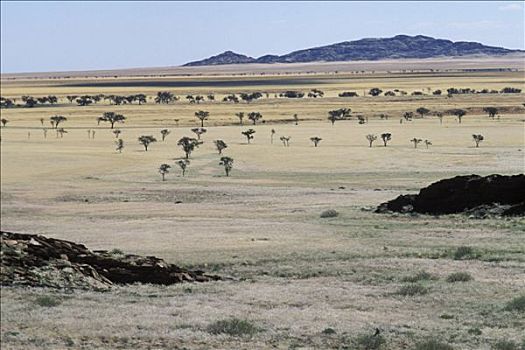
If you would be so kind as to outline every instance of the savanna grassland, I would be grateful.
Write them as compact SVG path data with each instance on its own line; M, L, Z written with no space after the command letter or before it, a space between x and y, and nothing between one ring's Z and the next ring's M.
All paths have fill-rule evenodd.
M125 252L157 256L181 266L202 269L230 278L219 282L165 286L138 285L117 287L105 292L3 287L1 302L1 340L3 349L184 349L294 349L522 349L525 320L525 221L521 218L474 219L466 215L443 216L376 214L372 210L380 203L405 193L413 193L439 179L466 174L515 174L524 172L524 94L470 94L446 96L449 87L497 90L507 87L524 88L523 60L508 64L495 65L512 71L480 70L371 72L352 73L349 69L328 73L309 65L308 72L233 75L219 70L196 76L147 76L30 78L26 76L2 79L1 96L9 98L56 95L60 101L54 106L1 109L1 115L9 121L1 130L1 230L41 234L82 243L92 249L119 249ZM187 173L183 178L175 162L185 157L177 142L182 136L196 136L189 130L201 124L193 115L198 109L210 112L202 145L191 154ZM67 101L66 95L140 93L148 96L146 104L111 105L106 101L82 107ZM461 121L445 113L442 124L433 114L400 123L403 113L422 107L438 113L458 107L468 112ZM128 118L118 127L125 146L121 154L115 150L115 137L107 123L97 124L97 118L111 110ZM221 138L229 146L222 152L235 160L231 176L226 177L213 142ZM224 95L261 91L264 97L249 103L221 102ZM307 92L314 88L324 91L324 98L276 98L286 89ZM66 116L64 137L58 137L47 122L52 115ZM331 123L327 119L329 110L352 108L352 118ZM239 124L236 112L261 112L264 122ZM170 91L182 99L165 106L152 100L158 91ZM406 96L362 96L372 88L405 90ZM369 148L366 134L392 133L392 139L385 148L380 138ZM190 104L184 96L214 94L216 100ZM157 139L146 152L136 139L142 135L154 135ZM162 162L173 166L163 182L157 170ZM498 107L500 118L489 118L482 108ZM254 138L249 145L241 131L254 128ZM338 217L320 218L321 212L335 208ZM483 134L484 140L477 149L471 134ZM412 137L433 142L413 148ZM337 97L343 91L356 91L360 97ZM467 65L469 69L489 64L482 60ZM316 148L309 139L316 135L323 139ZM289 148L282 145L280 136L291 137ZM355 115L363 115L369 122L359 125ZM160 129L172 130L161 142ZM87 130L95 130L95 139L88 138ZM444 91L444 95L431 95L436 88ZM271 129L276 131L272 145Z

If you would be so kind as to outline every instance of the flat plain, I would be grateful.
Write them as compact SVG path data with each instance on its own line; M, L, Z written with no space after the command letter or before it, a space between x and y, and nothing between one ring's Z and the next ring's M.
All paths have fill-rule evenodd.
M199 268L231 278L220 282L166 286L135 285L115 288L108 293L3 287L1 302L1 340L3 349L116 348L126 349L187 348L253 349L258 348L372 348L377 327L385 349L411 349L426 341L445 343L456 349L496 349L500 346L522 346L525 321L523 310L508 308L509 302L525 294L525 221L521 218L476 219L463 215L444 216L375 214L372 209L400 194L413 193L439 179L468 174L515 174L524 172L524 94L492 94L432 95L432 91L449 87L497 90L507 87L525 88L523 61L498 63L479 60L466 66L473 71L402 71L398 62L397 71L325 72L316 65L305 73L264 70L265 74L235 75L221 70L197 76L145 76L31 78L24 76L2 80L1 96L8 97L57 95L59 102L56 106L2 109L2 117L10 121L1 131L1 230L42 234L85 244L92 249L120 249L126 252L156 256L185 267ZM202 144L191 156L187 174L183 178L175 162L184 156L176 141L183 136L194 136L190 129L201 125L194 115L197 110L210 111ZM147 104L111 105L105 102L82 107L66 102L66 94L147 94ZM400 123L403 113L423 106L436 113L459 107L468 111L462 122L445 113L442 125L434 115ZM117 125L126 146L121 154L115 150L115 137L107 125L97 125L96 119L109 110L127 116L125 123ZM229 145L224 154L235 159L231 176L226 177L213 142L220 138ZM355 118L329 123L327 111L350 107L353 114L369 118L362 126ZM222 103L225 94L260 91L264 97L250 103ZM275 97L286 90L310 91L315 88L323 90L325 97L292 99ZM59 114L68 118L62 125L68 133L59 139L51 128L44 139L49 117ZM264 123L240 125L235 113L262 112ZM407 96L362 96L373 87L405 90ZM182 99L169 105L155 104L152 99L158 91L171 91ZM392 140L385 148L379 138L370 149L365 135L391 132ZM191 105L183 96L215 94L216 100ZM136 139L141 135L153 135L159 140L146 152ZM469 282L447 282L450 273L469 273ZM58 301L54 307L40 306L35 300L44 295ZM482 108L492 106L499 108L500 118L490 119ZM157 168L164 162L173 166L163 182ZM430 139L432 146L414 148L411 138ZM257 131L250 145L241 133L250 127ZM337 209L338 217L320 218L321 211ZM484 134L485 140L476 148L471 134ZM342 91L356 91L360 97L337 97ZM471 247L470 255L457 257L459 247ZM160 129L171 129L165 141L160 141ZM291 137L289 148L282 145L280 136ZM319 147L314 147L309 138L322 137ZM87 130L95 130L95 139L88 138ZM272 145L271 129L276 131Z

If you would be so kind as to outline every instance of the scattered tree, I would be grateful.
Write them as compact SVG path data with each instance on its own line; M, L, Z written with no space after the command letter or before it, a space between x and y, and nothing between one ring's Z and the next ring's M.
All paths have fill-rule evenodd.
M315 136L310 138L311 142L313 142L314 146L314 147L318 147L319 142L322 141L322 138Z
M438 118L440 122L441 125L443 121L443 113L441 112L436 112L435 114Z
M200 127L198 128L192 128L191 131L193 132L197 135L197 139L200 140L202 134L206 133L207 131L207 129Z
M188 159L191 154L202 142L194 138L188 137L184 136L186 137L182 137L178 142L177 145L181 147L185 153L185 158Z
M369 90L369 95L373 96L377 96L381 94L384 91L378 88L373 88Z
M202 111L195 112L195 117L199 119L201 122L201 127L204 127L204 120L207 120L209 116L209 112L200 110Z
M413 112L406 112L403 114L403 118L407 121L412 121L413 117Z
M473 134L472 136L474 141L476 145L476 148L478 148L481 141L482 142L484 140L484 136L480 134Z
M235 161L231 158L226 156L222 156L220 160L220 165L224 166L225 172L227 177L228 177L233 167L233 162Z
M373 134L370 134L366 135L366 138L369 142L369 147L371 148L374 141L377 140L377 136Z
M249 118L252 122L254 126L255 125L257 124L255 123L263 117L261 113L257 112L252 112L248 113L248 120Z
M240 125L243 125L243 121L245 114L244 116L244 112L239 112L235 114L239 119Z
M458 123L460 123L460 125L462 121L462 117L466 115L467 113L465 110L461 109L453 109L448 111L449 114L454 115L458 118Z
M7 126L5 125L10 121L5 118L3 118L0 120L1 122L3 127Z
M57 115L50 117L50 121L56 130L58 127L58 125L62 122L68 121L67 120L67 118L63 116Z
M166 163L162 164L161 164L159 168L159 173L161 174L162 180L163 181L165 181L165 175L169 173L171 166L168 164L164 164Z
M177 97L170 92L166 91L160 91L162 92L158 92L156 97L154 101L158 104L168 104L177 100L178 100L178 97Z
M40 122L43 127L44 124L45 119L44 118L40 118Z
M483 111L487 113L490 118L494 119L495 117L498 113L498 109L495 107L487 107L483 108Z
M281 136L280 139L285 147L289 147L289 141L291 138L290 136L286 137L285 136Z
M143 135L138 138L139 143L141 143L144 147L146 152L147 151L150 144L155 142L157 141L156 138L150 135Z
M167 136L168 135L172 132L171 131L167 129L163 129L159 132L161 133L161 138L163 142Z
M276 132L275 129L272 128L271 131L271 144L273 144L273 139Z
M183 178L185 175L186 170L190 163L191 162L187 159L185 159L177 161L177 163L181 169L182 173Z
M120 138L119 137L122 131L119 129L115 129L112 131L116 138Z
M293 116L295 124L296 125L298 125L299 120L298 115L299 114L294 114Z
M424 142L426 146L427 150L432 144L433 143L429 140L425 139Z
M222 140L215 140L214 143L219 154L220 156L222 153L222 151L228 147L226 143Z
M56 130L57 134L57 139L58 137L59 135L61 139L62 137L63 139L64 134L67 133L69 133L63 128L58 129Z
M429 113L430 113L430 110L424 107L421 107L416 110L416 111L420 116L422 118Z
M99 117L97 120L99 124L101 121L110 123L112 130L114 127L115 123L123 123L127 119L124 115L115 113L116 112L104 112L102 117Z
M414 148L417 148L418 144L422 142L422 139L414 138L410 140L410 141L414 143Z
M382 141L383 139L384 147L387 147L387 143L390 141L392 136L391 133L382 133L381 136Z
M124 147L124 141L122 139L118 139L115 143L116 143L116 150L120 153L121 153Z
M256 131L252 129L249 129L245 131L240 132L247 138L247 143L250 144L250 141L255 137L252 135L256 133Z

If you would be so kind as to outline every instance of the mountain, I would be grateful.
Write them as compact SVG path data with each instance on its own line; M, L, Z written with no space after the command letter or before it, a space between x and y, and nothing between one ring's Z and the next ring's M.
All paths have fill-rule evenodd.
M451 57L477 55L499 56L523 51L483 45L482 43L460 41L456 42L419 35L418 36L398 35L391 38L367 38L354 41L347 41L330 45L296 51L283 55L265 55L256 59L251 57L227 51L219 55L202 60L188 63L183 66L194 66L252 63L293 63L323 61L331 62L338 61L375 60L390 59L413 58Z
M196 66L217 65L237 64L244 63L255 63L256 59L245 55L235 53L231 51L225 51L227 52L198 61L188 63L183 66Z

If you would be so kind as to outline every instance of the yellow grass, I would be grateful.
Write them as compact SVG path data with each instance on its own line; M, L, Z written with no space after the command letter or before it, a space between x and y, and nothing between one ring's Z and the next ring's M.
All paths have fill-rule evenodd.
M225 93L266 90L272 95L250 104L214 102L192 105L184 100L164 107L156 104L113 106L104 103L84 108L62 102L57 107L2 109L2 117L10 121L1 133L2 230L37 233L80 242L93 249L121 249L127 252L154 255L184 266L194 266L241 280L169 287L142 286L120 287L109 293L76 292L71 295L49 290L2 289L2 348L156 348L182 346L190 348L352 348L358 334L371 334L380 327L389 349L400 349L430 337L453 344L458 349L487 349L500 338L521 342L524 316L503 310L506 303L525 289L525 222L519 218L476 220L461 215L445 217L378 215L367 210L402 193L412 193L438 179L462 174L523 173L524 164L523 94L454 96L336 98L337 93L347 90L363 91L372 87L410 91L454 87L500 89L506 86L523 87L523 72L434 74L430 76L371 74L347 78L319 75L324 84L258 86L227 88L67 88L58 86L67 80L19 80L2 83L2 96L98 93L129 94L143 92L150 96L163 89L180 95L213 92L220 101ZM192 154L187 176L182 178L175 162L184 155L176 143L181 136L193 136L189 128L199 125L192 114L199 109L211 111L203 145ZM250 338L234 338L206 333L207 324L230 317L248 319L263 330ZM439 278L425 283L430 291L426 296L404 297L395 294L404 278L425 269ZM445 116L442 126L434 116L399 124L400 114L424 106L436 112L459 107L470 111L460 124L451 116ZM115 151L115 138L106 125L97 126L95 119L107 110L126 114L126 123L118 125L126 145L121 155ZM39 120L55 114L67 116L65 138L58 138L50 129L45 140ZM369 117L369 124L359 125L355 119L329 124L326 111L344 107ZM322 99L275 99L273 92L319 88L328 94ZM212 141L220 138L229 145L223 153L235 159L231 177L225 177ZM239 126L234 113L260 111L266 124ZM482 255L478 260L452 260L453 251L460 245L471 246ZM45 310L35 305L34 298L43 293L64 299L61 305ZM468 272L474 277L472 282L449 284L444 279L451 272ZM365 135L392 132L392 142L385 148L379 138L370 149ZM480 109L494 105L505 111L499 120L490 120ZM158 140L146 153L136 139L141 135L154 135ZM415 149L409 140L414 137L431 140L434 145ZM163 183L157 170L162 162L174 166ZM321 211L332 208L341 214L333 219L319 219ZM257 131L249 146L241 132L250 127ZM471 137L476 132L486 136L478 149ZM166 127L173 132L161 143L160 129ZM279 136L291 136L290 147L282 146ZM314 135L323 139L316 149L309 140ZM328 326L336 330L335 336L321 334ZM290 121L293 113L299 114L299 126ZM88 139L87 130L96 130L95 140ZM274 144L270 144L270 129L276 129ZM388 120L380 120L379 113L392 115ZM480 328L482 335L473 335L472 328ZM162 78L169 81L193 78Z

